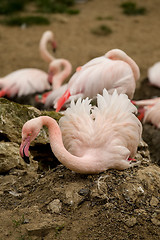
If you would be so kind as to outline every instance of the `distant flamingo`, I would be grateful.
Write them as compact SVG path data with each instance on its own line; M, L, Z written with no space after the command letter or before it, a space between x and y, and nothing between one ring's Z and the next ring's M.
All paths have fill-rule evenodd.
M140 76L139 68L135 62L124 52L118 49L113 49L106 53L104 56L98 57L90 61L81 67L78 68L76 73L73 75L68 83L67 90L55 105L57 111L59 111L69 97L72 96L72 98L76 99L79 97L89 97L91 98L95 97L98 92L100 95L105 87L111 94L116 88L119 93L126 93L131 100L135 92L136 82ZM53 104L56 101L54 100Z
M65 111L64 115L59 122L59 127L55 120L47 116L43 116L32 119L25 123L22 129L22 142L20 148L20 154L28 164L30 162L28 152L30 144L36 137L44 124L49 128L49 137L52 150L59 161L68 168L78 173L87 174L93 174L102 172L108 169L113 168L122 170L134 166L134 159L131 158L135 156L137 149L137 147L141 139L142 127L140 122L134 114L137 110L135 106L131 103L126 94L122 94L118 95L116 89L111 96L105 88L103 91L103 96L98 95L97 98L98 107L92 107L88 98L83 100L79 99L76 103L73 100L70 107Z
M55 59L55 57L49 53L48 49L47 48L47 43L50 43L52 47L52 48L54 52L57 46L56 45L54 34L52 31L48 30L46 31L42 34L42 35L39 45L40 54L43 60L49 63Z
M155 86L160 88L160 62L158 62L156 63L148 69L148 79L151 84Z
M45 72L39 69L33 68L25 68L23 69L17 70L9 74L2 78L0 78L0 97L2 97L6 95L9 97L14 97L16 94L19 98L23 95L25 95L32 94L36 92L41 92L47 90L49 90L51 87L48 81L48 74ZM55 49L56 46L53 34L51 31L46 31L42 36L41 40L40 41L40 52L43 58L44 59L49 62L54 60L54 57L47 52L47 43L50 42Z
M136 101L132 101L137 107L138 105L138 111L140 114L139 113L138 118L141 122L143 119L143 123L149 122L156 126L158 128L160 128L160 97L157 97L157 98L142 100Z
M52 91L47 92L43 94L36 95L36 102L40 102L46 105L46 106L50 104L51 101L52 103L52 99L56 99L64 93L67 88L67 84L65 84L62 86L61 86L62 84L72 72L72 67L71 63L68 60L60 58L52 61L49 66L49 81L52 85Z

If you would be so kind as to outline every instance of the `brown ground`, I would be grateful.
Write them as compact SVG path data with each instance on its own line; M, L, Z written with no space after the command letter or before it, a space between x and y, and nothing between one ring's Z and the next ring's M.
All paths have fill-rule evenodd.
M158 199L159 195L158 189L147 190L145 196L139 196L135 199L129 199L125 193L120 196L121 190L121 185L128 176L130 183L134 182L134 175L138 174L138 178L141 184L142 174L136 169L122 172L114 171L107 171L107 178L103 182L108 190L100 189L103 193L101 197L96 193L95 186L100 176L86 176L74 174L59 165L55 170L41 172L40 174L28 174L24 171L16 171L0 178L3 183L0 193L1 200L0 201L1 212L0 217L0 239L16 240L21 239L34 240L41 240L62 239L66 240L75 239L92 239L96 240L101 239L126 239L148 239L158 240L160 234L158 225L152 224L156 213L154 204L148 203L150 202L153 192ZM159 0L148 0L134 1L147 8L147 14L143 16L127 16L122 14L122 10L118 5L123 1L113 0L91 0L86 3L75 6L81 10L79 15L71 16L58 14L48 16L52 22L50 26L35 26L24 29L17 27L7 27L0 25L0 56L1 60L0 75L3 76L17 69L29 67L34 67L47 70L47 64L40 59L38 49L39 40L43 32L48 29L52 30L55 34L58 47L56 54L57 58L65 58L71 61L74 73L76 67L85 63L92 58L103 54L113 48L119 48L123 50L136 61L140 68L141 72L140 82L146 79L143 84L143 88L138 89L139 84L137 84L136 99L146 98L157 95L160 96L159 90L151 88L147 83L147 69L154 63L160 60L160 41ZM151 154L152 162L159 163L159 131L148 124L144 126L143 136L145 141L149 143ZM91 30L105 23L112 29L113 33L108 36L103 36L93 35ZM62 203L62 212L53 214L47 209L47 205L54 199L59 199ZM98 21L99 16L111 18ZM82 191L84 196L76 193L81 189L86 189ZM13 196L13 191L21 193L19 196ZM145 189L147 180L144 176L143 183ZM152 174L155 174L153 167ZM104 191L107 191L107 198ZM73 192L74 196L70 196ZM75 196L73 203L71 202ZM68 194L67 199L65 194Z

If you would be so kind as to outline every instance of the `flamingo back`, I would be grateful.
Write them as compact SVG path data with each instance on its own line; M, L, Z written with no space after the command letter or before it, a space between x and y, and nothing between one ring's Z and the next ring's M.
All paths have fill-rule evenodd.
M106 89L103 92L103 96L98 95L97 99L98 103L98 107L92 107L90 104L90 100L86 99L81 102L80 98L77 103L71 102L71 106L65 112L65 116L61 118L59 123L62 133L64 145L68 151L77 156L81 156L90 151L91 151L98 155L100 152L100 158L104 159L109 158L119 157L123 155L128 156L132 155L134 156L139 142L142 130L142 127L140 122L134 114L136 111L136 107L133 105L125 94L118 95L116 90L111 96Z
M70 89L71 93L71 95L74 95L78 93L83 93L84 97L88 97L92 98L92 97L96 96L97 93L102 94L104 88L105 88L110 92L108 93L113 93L114 90L117 89L118 93L125 93L130 97L128 98L132 98L135 90L136 85L132 69L131 68L126 62L120 60L114 61L104 56L102 57L96 58L92 60L83 66L82 66L81 70L80 70L73 75L68 84L68 88Z
M32 68L25 68L27 69L22 69L15 71L0 79L0 88L2 88L7 91L7 89L10 93L10 96L18 95L18 97L25 95L32 94L36 92L41 92L45 90L49 90L50 89L50 85L47 80L48 74L43 71L38 69Z

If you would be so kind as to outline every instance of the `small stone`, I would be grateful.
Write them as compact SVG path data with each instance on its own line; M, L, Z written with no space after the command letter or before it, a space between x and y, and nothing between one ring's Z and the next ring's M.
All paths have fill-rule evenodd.
M128 227L132 227L137 223L137 219L134 217L127 217L129 218L125 219L124 223L125 221L125 223Z
M29 224L26 228L28 232L29 235L32 236L34 235L39 236L45 235L49 230L53 228L55 224L54 224L47 222L40 222L42 223L34 224Z
M151 206L153 207L158 205L159 201L156 197L152 196L150 203Z
M54 199L53 201L49 203L48 207L49 211L50 209L52 213L60 213L62 208L62 204L59 199Z
M151 219L152 223L157 226L160 226L160 220L159 220L155 217Z
M83 188L79 190L78 194L82 196L86 196L85 197L89 195L90 190L88 189Z

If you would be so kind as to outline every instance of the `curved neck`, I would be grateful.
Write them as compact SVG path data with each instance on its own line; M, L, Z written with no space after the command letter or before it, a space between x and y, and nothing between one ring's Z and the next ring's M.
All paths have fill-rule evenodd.
M58 160L65 166L69 169L78 173L82 173L84 174L97 172L94 169L94 165L93 168L92 170L92 165L88 163L88 157L86 156L82 157L78 157L73 155L69 152L66 149L63 144L61 131L57 123L53 118L46 116L41 116L42 124L43 125L47 126L49 131L49 136L51 148Z
M63 59L56 59L56 61L55 59L51 65L50 64L49 71L50 71L54 73L55 72L54 76L53 74L52 89L54 89L54 90L60 87L67 78L68 78L72 71L72 67L71 63L67 60Z
M140 77L140 71L138 66L135 61L126 54L126 53L119 49L114 49L109 51L104 55L108 58L114 60L121 60L125 62L130 65L131 68L136 82Z
M48 37L50 36L45 37L41 36L43 37L41 38L39 46L40 54L43 60L49 63L55 59L54 56L52 56L49 52L47 48L47 43L51 41L52 40Z

